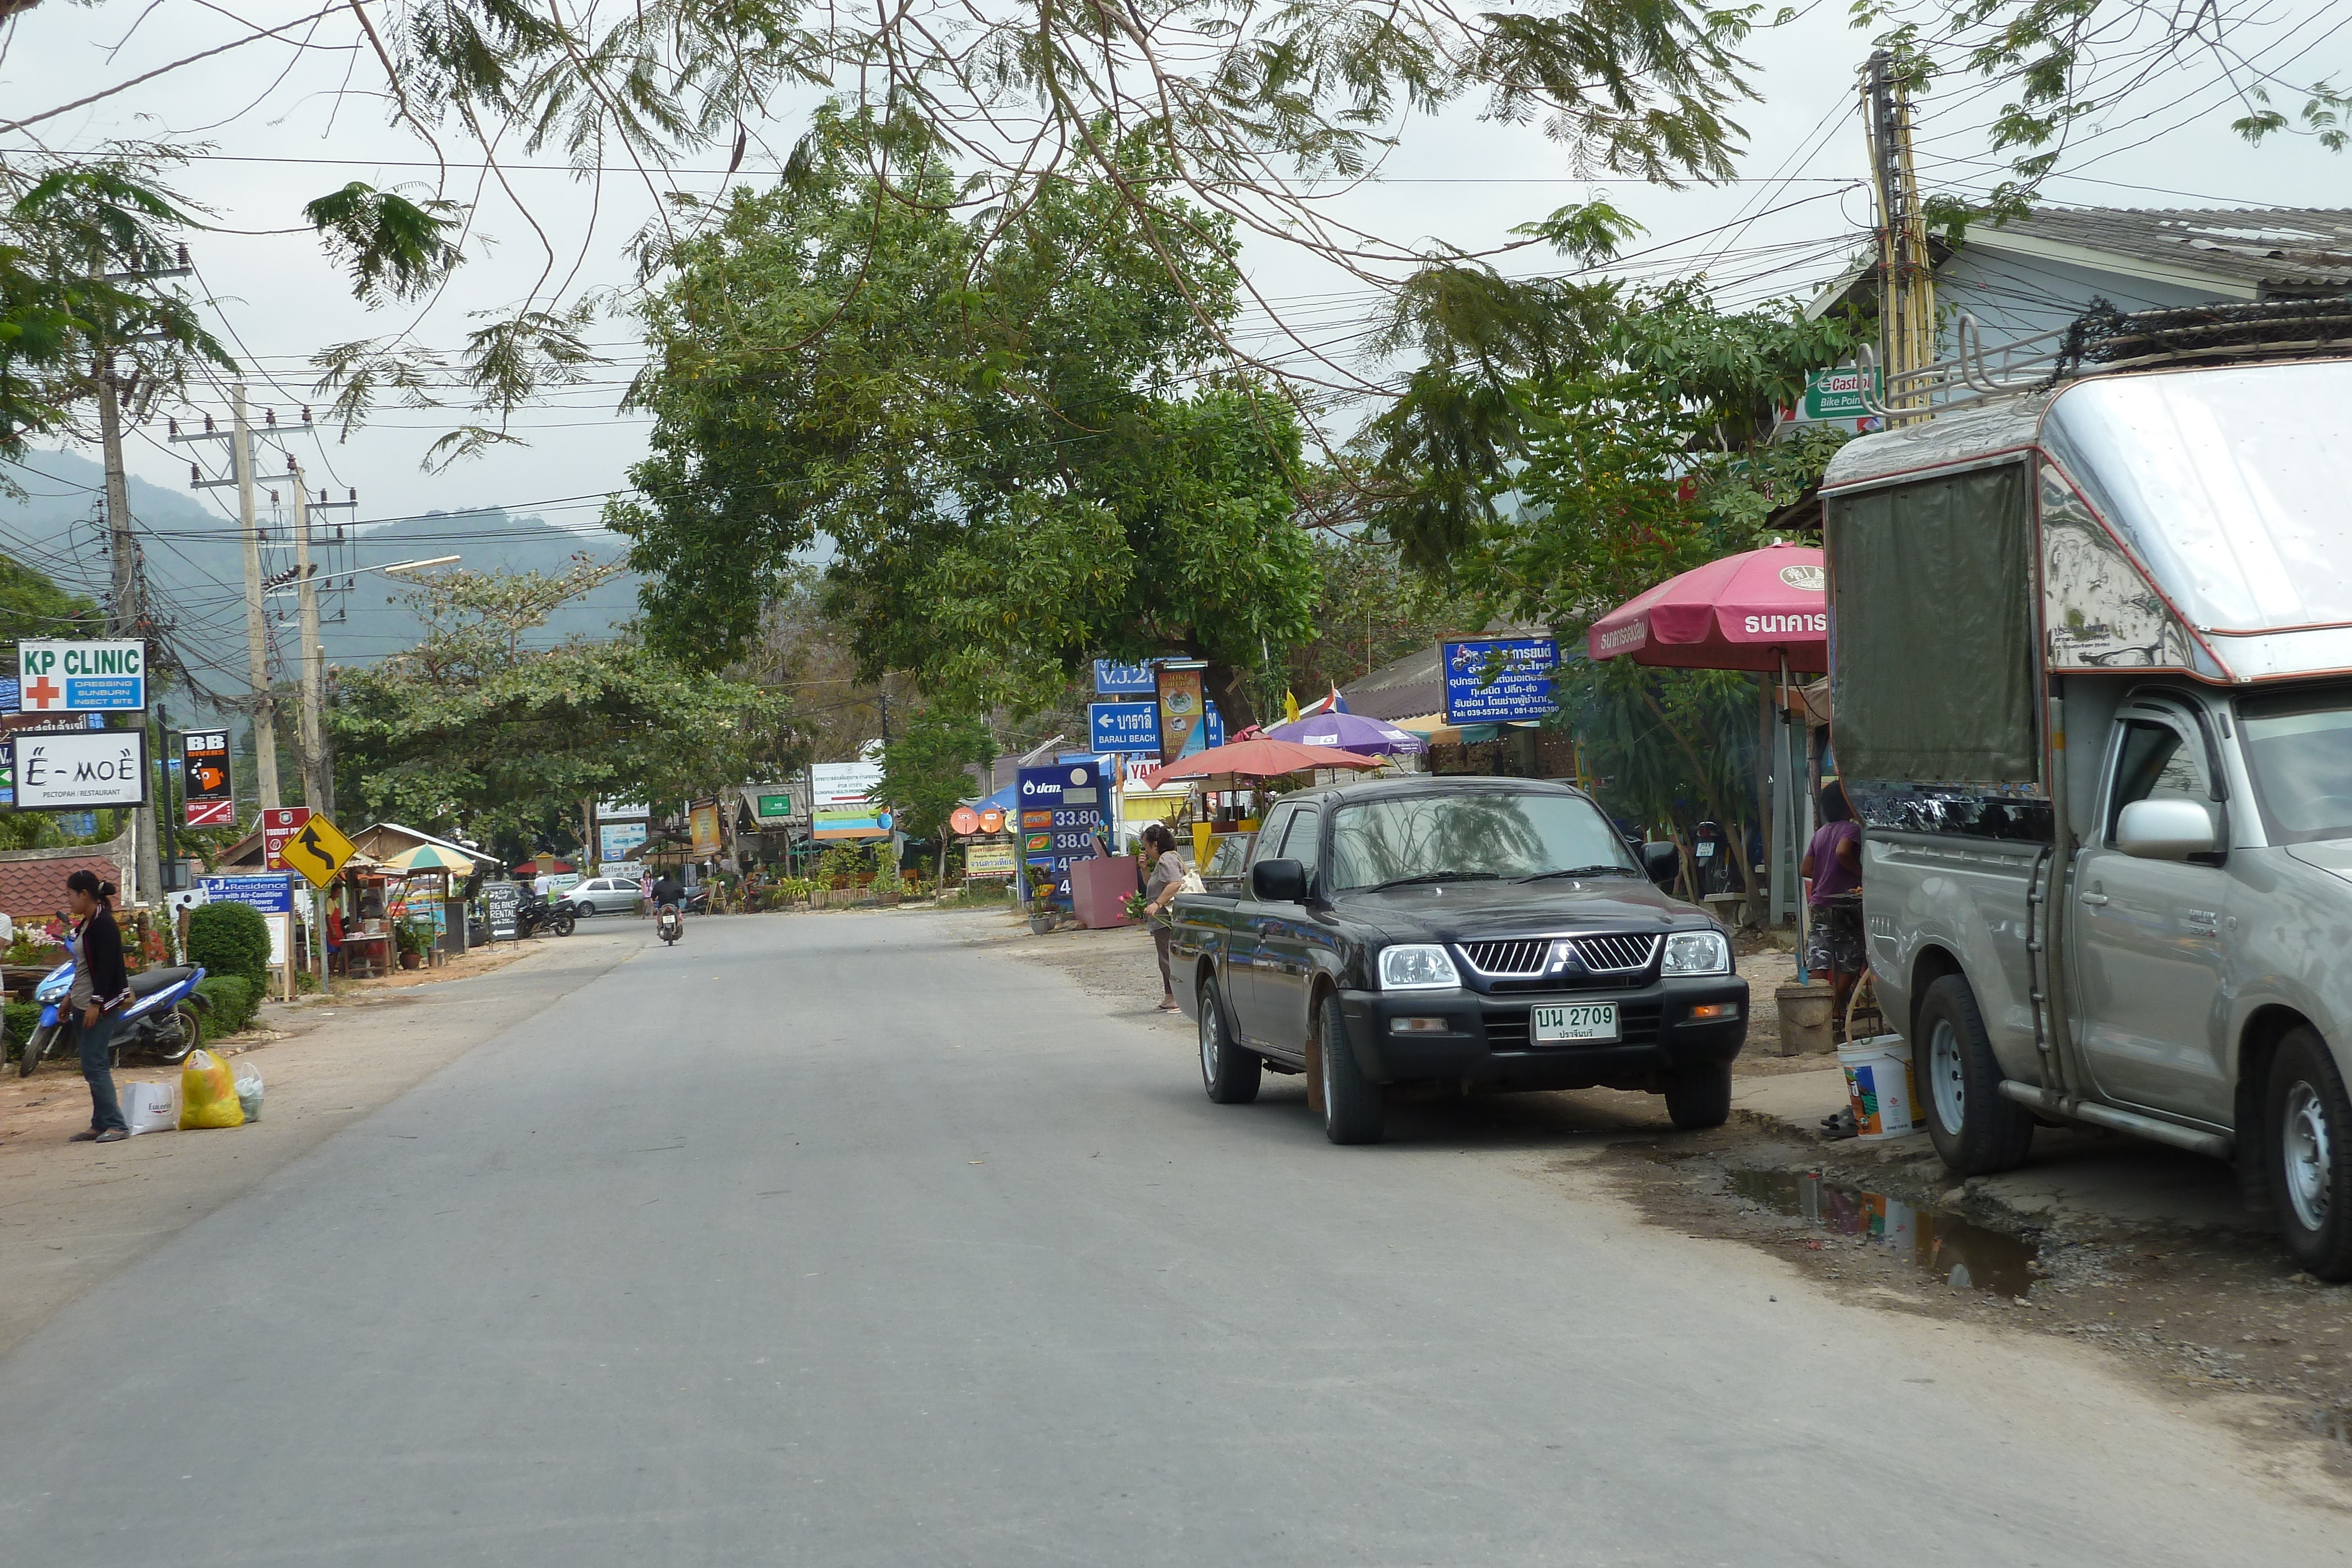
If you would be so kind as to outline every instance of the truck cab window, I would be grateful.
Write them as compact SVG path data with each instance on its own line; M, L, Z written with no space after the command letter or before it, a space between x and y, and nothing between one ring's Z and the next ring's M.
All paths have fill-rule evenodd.
M2112 845L2122 808L2143 799L2175 797L2207 803L2210 799L2210 783L2196 743L2169 724L2149 720L2131 720L2125 725L2108 809L2106 830L2108 841Z
M1318 862L1319 843L1319 816L1314 810L1303 809L1297 810L1279 852L1283 857L1298 862L1307 873L1310 883Z

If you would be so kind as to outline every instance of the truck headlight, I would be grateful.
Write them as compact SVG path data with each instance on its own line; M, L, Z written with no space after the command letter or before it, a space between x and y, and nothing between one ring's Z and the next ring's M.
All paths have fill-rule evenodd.
M1387 947L1381 952L1379 969L1381 990L1388 991L1452 988L1459 987L1459 977L1451 957L1440 945L1399 945Z
M1662 965L1663 976L1706 976L1728 974L1731 969L1731 955L1728 942L1720 932L1710 930L1673 933L1666 937Z

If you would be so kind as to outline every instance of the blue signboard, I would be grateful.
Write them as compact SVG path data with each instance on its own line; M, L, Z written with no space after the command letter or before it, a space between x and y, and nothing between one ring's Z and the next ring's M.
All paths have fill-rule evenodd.
M278 873L264 874L199 877L199 883L211 902L245 904L264 914L289 914L293 909L289 873Z
M1047 899L1066 906L1070 903L1069 861L1091 854L1097 831L1109 822L1110 776L1099 761L1091 759L1019 769L1016 786L1016 821L1024 864L1048 869L1054 880Z
M1226 736L1225 727L1221 713L1213 700L1205 703L1204 731L1205 748L1213 748L1225 744Z
M1156 755L1160 747L1156 703L1150 701L1098 702L1089 705L1091 741L1097 751L1137 756Z
M1102 695L1154 695L1153 661L1126 662L1097 660L1094 664L1097 694Z
M1558 712L1552 681L1559 660L1557 640L1547 638L1485 639L1441 643L1441 657L1445 687L1444 716L1448 724L1493 723L1540 719Z

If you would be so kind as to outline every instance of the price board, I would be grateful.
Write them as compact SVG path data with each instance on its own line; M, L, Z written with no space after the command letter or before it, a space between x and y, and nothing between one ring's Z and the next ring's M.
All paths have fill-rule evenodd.
M1019 769L1017 789L1023 861L1028 867L1047 869L1053 880L1047 898L1066 907L1071 900L1068 869L1071 860L1092 854L1097 831L1109 822L1110 779L1100 761L1087 760Z

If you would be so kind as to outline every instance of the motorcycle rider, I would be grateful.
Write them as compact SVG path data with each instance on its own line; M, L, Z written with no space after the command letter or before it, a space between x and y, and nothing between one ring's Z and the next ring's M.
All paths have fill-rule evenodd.
M653 884L652 899L656 918L666 910L677 908L682 904L685 894L684 888L668 871L665 871Z

